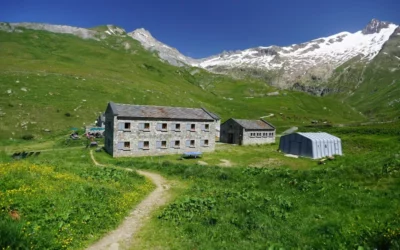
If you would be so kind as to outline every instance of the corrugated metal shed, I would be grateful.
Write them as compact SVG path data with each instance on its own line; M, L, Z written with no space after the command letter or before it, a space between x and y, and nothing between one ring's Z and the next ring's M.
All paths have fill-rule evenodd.
M146 119L174 119L193 120L197 120L214 121L214 115L209 114L212 113L202 108L186 108L178 107L158 106L136 105L125 104L121 104L110 102L109 105L111 112L115 115L119 117L137 118Z
M341 139L337 137L330 134L324 132L312 133L304 133L300 132L282 136L280 139L280 145L279 147L281 151L290 154L308 157L315 159L321 158L327 156L338 155L342 155L342 150Z

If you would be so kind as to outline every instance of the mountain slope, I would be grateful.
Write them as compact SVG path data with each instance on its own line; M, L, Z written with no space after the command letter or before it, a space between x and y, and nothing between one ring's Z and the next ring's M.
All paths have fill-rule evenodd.
M109 26L102 26L91 29L94 33L94 38L83 39L75 34L68 33L61 34L42 30L23 28L12 28L7 24L1 24L0 39L0 127L0 138L18 138L27 133L39 136L48 134L44 130L58 131L93 123L96 118L105 108L108 101L128 103L196 107L203 106L221 115L224 120L230 117L254 119L274 113L268 119L280 129L286 126L309 124L311 120L317 120L338 123L363 120L364 117L347 105L343 104L332 98L321 98L297 92L286 91L275 93L276 89L260 81L252 79L235 80L227 76L212 74L200 69L188 67L176 67L159 60L157 55L144 49L139 42L124 34L108 35L105 31L111 32Z

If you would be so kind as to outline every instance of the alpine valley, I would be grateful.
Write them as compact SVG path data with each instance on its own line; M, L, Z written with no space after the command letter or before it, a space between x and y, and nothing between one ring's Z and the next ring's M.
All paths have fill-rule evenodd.
M345 32L286 47L272 46L251 48L241 51L232 51L201 59L194 59L181 54L178 50L159 41L143 28L127 33L123 28L112 25L84 28L38 23L0 23L0 119L1 127L0 138L18 137L25 133L44 134L48 131L55 131L68 127L91 123L104 110L106 102L112 100L129 103L197 107L204 106L217 113L224 119L234 116L242 118L256 118L268 116L272 123L285 127L310 123L315 120L327 123L342 123L372 121L390 121L400 119L400 29L398 25L373 19L366 27L355 33Z

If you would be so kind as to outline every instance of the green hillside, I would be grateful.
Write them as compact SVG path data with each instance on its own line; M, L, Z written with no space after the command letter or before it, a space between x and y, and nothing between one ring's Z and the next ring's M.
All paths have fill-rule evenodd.
M355 107L371 119L382 120L400 119L400 36L395 32L385 44L380 52L370 63L366 64L359 61L355 58L338 68L330 81L330 87L339 91L335 96Z
M93 123L96 118L105 108L108 101L126 103L196 107L203 106L220 115L224 120L230 117L245 118L256 118L273 114L269 119L273 124L284 127L294 125L309 124L311 120L317 120L335 123L341 123L365 120L357 111L334 98L321 98L298 92L282 91L276 96L267 96L276 90L264 82L251 79L236 80L226 76L212 74L196 68L177 68L161 61L156 54L144 50L138 42L126 36L108 36L104 39L82 39L73 35L59 34L42 31L23 29L23 32L0 32L0 121L1 127L0 138L18 138L25 134L33 134L37 137L45 135L44 128L54 132Z

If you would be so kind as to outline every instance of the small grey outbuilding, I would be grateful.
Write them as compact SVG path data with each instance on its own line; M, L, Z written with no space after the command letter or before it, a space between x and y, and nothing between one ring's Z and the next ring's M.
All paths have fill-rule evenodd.
M341 139L337 137L327 133L323 132L313 133L309 132L305 133L298 132L282 136L280 139L280 143L279 148L284 153L308 157L315 159L321 158L327 156L342 155L342 150Z
M252 120L236 119L232 118L221 124L221 130L220 141L226 143L244 145L258 144L275 143L275 138L276 130L274 126L268 122L262 119L258 120Z

